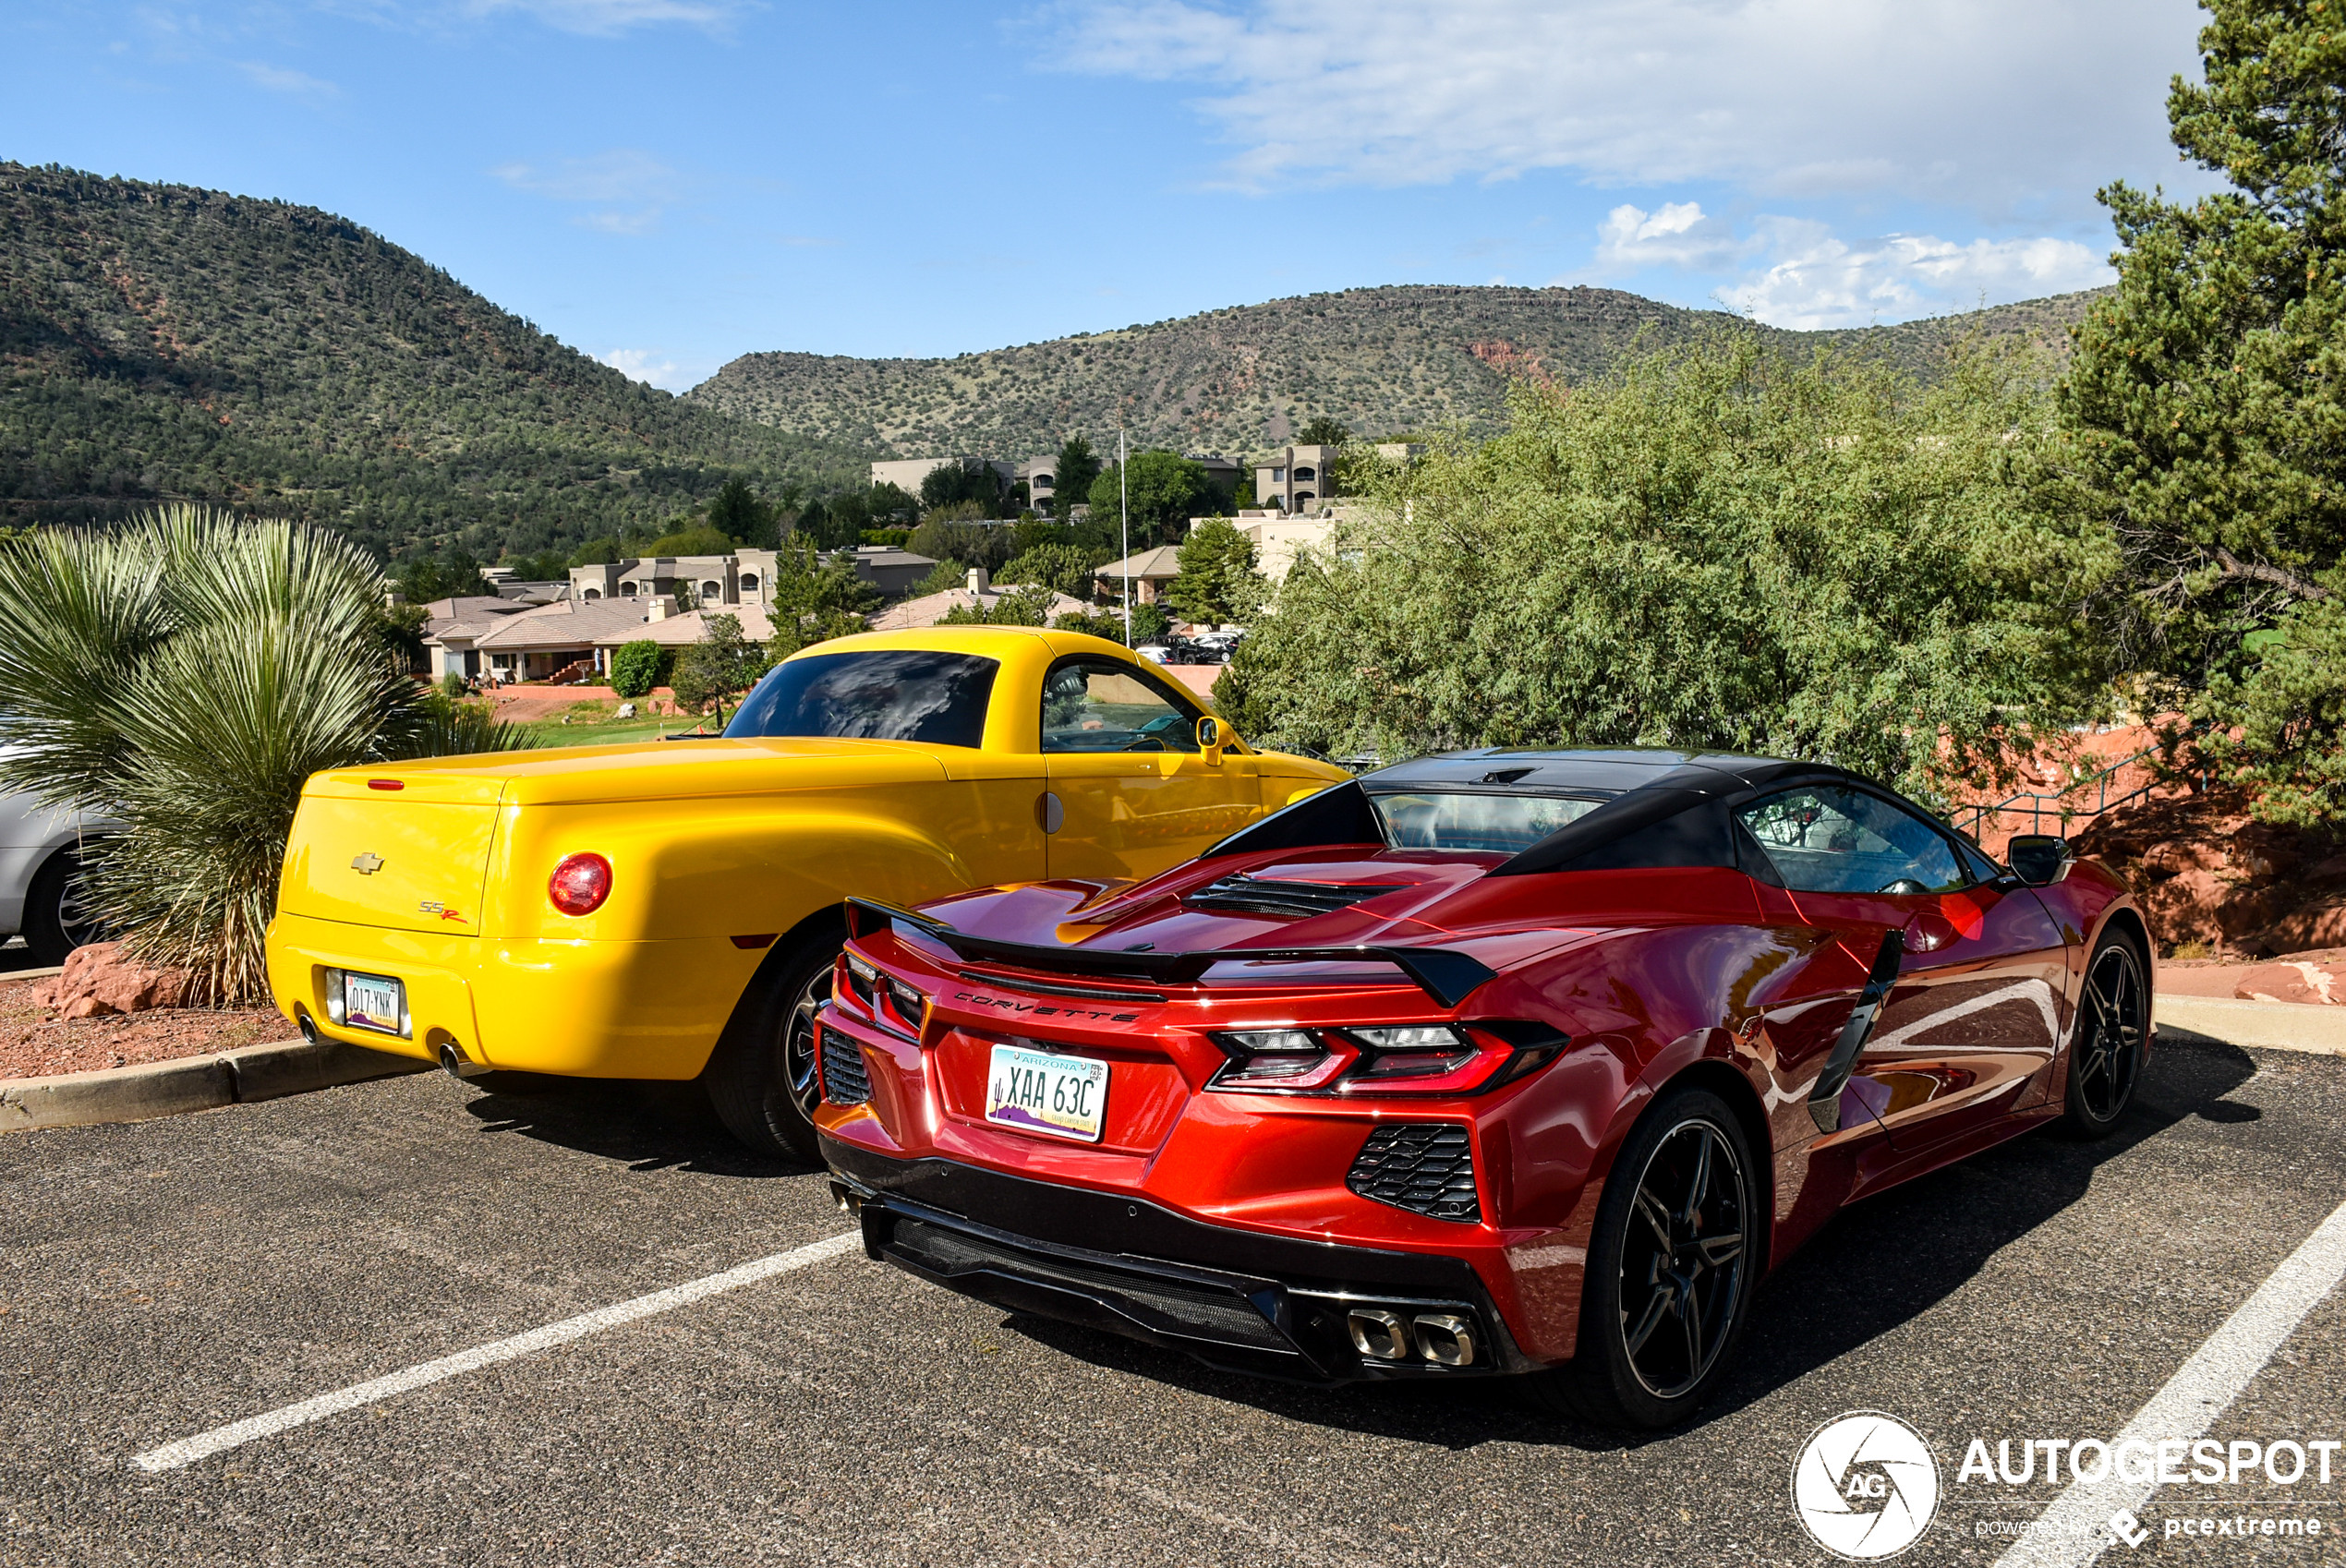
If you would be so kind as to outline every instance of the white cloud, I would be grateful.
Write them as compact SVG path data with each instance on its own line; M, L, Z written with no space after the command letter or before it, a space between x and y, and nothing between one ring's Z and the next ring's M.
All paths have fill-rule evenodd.
M2103 255L2074 241L2050 237L1953 242L1929 235L1893 235L1855 246L1833 236L1820 224L1793 220L1767 220L1777 260L1723 294L1729 303L1771 325L1797 329L1856 326L1953 311L2100 286L2116 279Z
M1932 235L1895 234L1856 244L1840 239L1825 223L1762 214L1743 235L1694 202L1666 204L1652 213L1629 203L1614 207L1600 225L1594 276L1615 276L1657 268L1711 274L1740 273L1717 293L1725 303L1773 326L1801 329L1865 325L2097 287L2115 280L2103 254L2074 241L2050 236L1953 242Z
M488 173L510 186L560 201L599 205L601 210L578 215L572 222L604 233L639 235L654 229L666 207L676 199L684 181L678 172L642 151L621 149L584 158L567 158L542 164L514 162L493 167Z
M1754 238L1738 238L1723 220L1706 216L1699 202L1667 203L1651 213L1628 203L1614 207L1600 226L1597 263L1606 268L1640 268L1660 264L1708 271L1731 265L1751 252L1759 242Z
M1072 0L1053 11L1056 64L1089 73L1207 82L1201 106L1241 149L1228 166L1234 183L1255 187L1324 181L1396 185L1565 169L1614 185L1718 180L1776 195L1877 194L1955 202L1990 212L2044 203L2072 216L2086 211L2091 191L2118 172L2171 169L2162 102L2169 75L2194 67L2200 13L2192 0L1249 0L1226 9L1190 0Z
M633 380L675 392L686 391L696 380L684 367L671 359L662 357L659 350L623 349L612 350L596 356L600 362L618 369Z

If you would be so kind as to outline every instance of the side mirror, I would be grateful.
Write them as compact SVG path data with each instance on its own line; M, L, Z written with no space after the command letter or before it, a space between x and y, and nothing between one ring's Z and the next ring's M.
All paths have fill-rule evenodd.
M2044 886L2057 880L2063 865L2071 857L2066 838L2056 836L2033 834L2013 836L2007 844L2007 862L2014 874L2031 886Z
M1197 746L1208 766L1220 766L1225 749L1235 737L1229 727L1217 718L1207 715L1197 719L1195 731Z

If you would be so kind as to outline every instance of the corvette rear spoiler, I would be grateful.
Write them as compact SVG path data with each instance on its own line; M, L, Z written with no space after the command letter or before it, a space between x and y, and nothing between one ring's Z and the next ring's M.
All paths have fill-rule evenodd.
M1471 955L1437 947L1398 946L1240 948L1196 952L1111 951L1068 946L1013 943L972 935L924 915L876 900L853 897L844 901L851 935L860 935L895 922L941 943L965 961L995 963L1023 970L1169 984L1192 984L1217 962L1382 961L1393 964L1443 1007L1455 1007L1496 973Z

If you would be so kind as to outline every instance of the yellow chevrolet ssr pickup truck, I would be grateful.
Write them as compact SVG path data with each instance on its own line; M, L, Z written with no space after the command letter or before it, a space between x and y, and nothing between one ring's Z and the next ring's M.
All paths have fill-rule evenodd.
M753 1148L811 1160L816 1080L811 1026L843 938L840 901L851 893L909 906L967 887L1058 877L1143 878L1172 866L1251 821L1346 775L1323 762L1250 750L1181 687L1118 645L1076 633L1012 628L939 629L839 638L797 653L763 678L720 738L466 756L322 772L308 780L290 836L267 957L274 1001L305 1032L435 1060L459 1073L498 1068L592 1077L704 1080L718 1113Z

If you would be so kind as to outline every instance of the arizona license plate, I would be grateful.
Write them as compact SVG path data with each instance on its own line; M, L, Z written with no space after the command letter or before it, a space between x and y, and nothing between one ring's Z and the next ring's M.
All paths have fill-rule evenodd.
M985 1120L1020 1130L1085 1141L1101 1140L1104 1108L1109 1076L1108 1064L1101 1060L1063 1056L1020 1047L998 1044L991 1048Z
M346 971L344 977L345 1015L347 1026L397 1035L401 1032L404 1007L404 983L398 979Z

